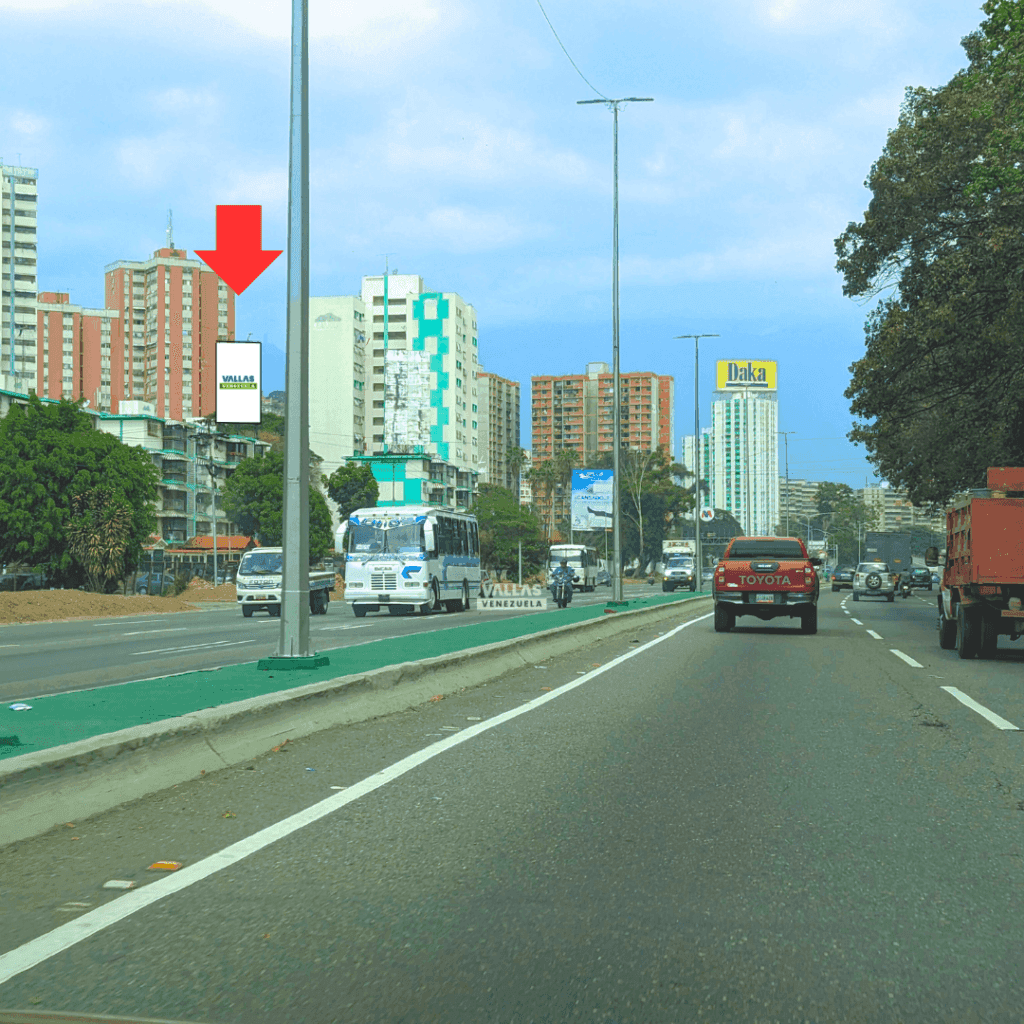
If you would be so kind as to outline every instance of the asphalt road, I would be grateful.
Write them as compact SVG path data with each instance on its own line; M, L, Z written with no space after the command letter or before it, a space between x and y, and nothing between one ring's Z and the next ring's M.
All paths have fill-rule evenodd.
M1003 729L941 688L950 684L1018 726L1024 724L1021 652L1007 644L994 662L962 661L937 647L932 602L869 603L824 593L817 636L804 636L787 621L743 620L730 634L715 634L707 616L674 633L669 624L647 627L420 708L302 740L255 760L0 852L0 1006L227 1022L424 1022L673 1024L686 1021L925 1024L1020 1023L1024 1010L1020 952L1024 807L1020 732ZM107 879L137 881L137 894L104 890ZM174 875L145 869L161 858L183 862Z
M0 701L24 700L43 695L253 661L273 654L277 647L281 621L262 612L244 620L237 605L217 605L196 611L127 618L114 618L42 623L0 625ZM395 616L383 611L356 620L350 606L341 601L331 603L326 616L310 616L310 640L318 652L387 637L524 614L520 612L477 611L475 598L469 612ZM610 601L610 588L602 587L591 593L575 593L572 607ZM558 609L549 601L549 614L557 617Z

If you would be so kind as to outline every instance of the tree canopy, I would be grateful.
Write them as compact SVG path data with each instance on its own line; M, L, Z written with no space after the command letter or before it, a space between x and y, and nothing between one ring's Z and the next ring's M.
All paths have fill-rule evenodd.
M693 495L675 481L685 475L685 468L674 463L663 449L648 451L624 449L620 455L620 480L621 541L623 557L626 563L638 559L643 567L660 559L664 540L674 519L687 513L692 515ZM596 468L611 468L613 452L599 452Z
M523 567L524 574L537 572L545 565L548 546L538 517L530 510L520 505L512 491L498 485L483 483L470 510L478 519L482 565L500 571L514 572L518 569L519 542L522 541Z
M846 395L857 418L849 438L866 446L870 460L893 486L905 488L914 504L943 504L958 490L983 485L988 465L1024 465L1024 164L1024 21L1019 0L987 0L982 28L962 41L970 64L939 89L908 88L898 121L866 182L873 196L861 223L851 223L835 242L846 296L881 299L866 320L866 354L851 367L852 379Z
M338 506L339 515L342 520L347 519L355 509L376 506L379 494L378 484L369 466L352 463L338 467L327 480L327 491L329 496Z
M76 497L96 492L86 503L97 523L104 518L96 503L99 494L115 508L128 509L128 516L118 513L116 531L110 522L106 528L118 534L117 546L124 546L117 558L124 574L136 569L143 549L158 525L152 511L158 492L158 475L149 454L143 448L127 446L114 436L94 429L91 418L72 402L44 403L33 394L25 406L14 405L0 422L0 561L50 566L52 584L77 586L87 581L87 567L76 558L68 542L67 525L74 520ZM93 581L108 580L109 562Z
M223 487L223 506L228 515L236 522L243 533L256 537L263 546L280 546L282 542L283 524L283 493L284 459L282 454L271 451L256 457L242 460ZM309 553L311 559L320 559L333 548L331 515L323 494L310 482L309 491Z

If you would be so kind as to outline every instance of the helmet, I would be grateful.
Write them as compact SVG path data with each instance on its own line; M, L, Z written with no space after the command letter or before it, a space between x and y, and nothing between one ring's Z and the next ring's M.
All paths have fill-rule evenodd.
M564 558L560 561L561 566L567 566L567 560L568 559Z

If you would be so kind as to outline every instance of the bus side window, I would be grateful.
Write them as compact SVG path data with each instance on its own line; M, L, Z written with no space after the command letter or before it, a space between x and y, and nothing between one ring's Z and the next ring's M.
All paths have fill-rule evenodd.
M479 557L479 548L478 525L475 521L470 524L471 554L474 557Z
M459 540L459 555L465 557L468 553L467 524L465 520L458 520Z

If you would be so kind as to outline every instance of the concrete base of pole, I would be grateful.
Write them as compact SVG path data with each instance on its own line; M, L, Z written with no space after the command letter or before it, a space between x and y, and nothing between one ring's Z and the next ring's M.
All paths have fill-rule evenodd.
M257 671L283 671L313 669L330 665L330 658L326 655L313 655L308 657L294 656L281 657L275 656L259 660L257 664Z

